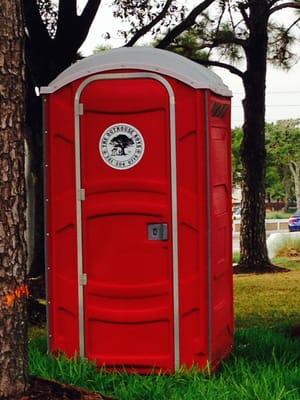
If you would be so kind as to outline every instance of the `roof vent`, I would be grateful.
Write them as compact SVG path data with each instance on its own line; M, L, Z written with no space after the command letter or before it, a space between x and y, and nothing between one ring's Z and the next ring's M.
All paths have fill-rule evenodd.
M229 107L228 105L220 103L214 102L212 106L211 115L214 117L223 118L225 115Z

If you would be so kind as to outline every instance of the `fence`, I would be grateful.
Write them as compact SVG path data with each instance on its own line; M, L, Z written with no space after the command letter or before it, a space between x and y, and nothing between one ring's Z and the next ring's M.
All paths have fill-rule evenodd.
M269 232L284 231L288 230L288 219L270 219L265 221L266 231ZM239 233L240 231L240 221L238 220L234 220L233 223L233 233Z

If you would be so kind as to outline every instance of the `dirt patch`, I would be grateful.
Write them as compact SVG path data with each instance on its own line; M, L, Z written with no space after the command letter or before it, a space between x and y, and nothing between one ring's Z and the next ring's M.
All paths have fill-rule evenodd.
M285 257L290 258L294 261L300 261L300 250L292 247L287 247L278 252L277 257Z
M90 392L86 390L80 388L76 388L72 386L64 384L61 384L57 382L40 378L31 378L30 383L30 387L25 395L24 394L17 399L15 398L9 400L113 400L112 398L106 397L96 393Z

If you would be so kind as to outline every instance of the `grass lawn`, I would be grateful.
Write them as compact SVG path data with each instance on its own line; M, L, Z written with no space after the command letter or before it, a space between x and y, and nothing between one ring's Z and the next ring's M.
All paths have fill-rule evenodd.
M300 261L289 262L286 258L275 263L294 269L287 273L264 275L240 275L234 277L236 325L235 344L232 356L224 362L219 372L208 376L195 371L180 371L172 376L156 375L148 376L128 375L124 373L109 373L104 370L97 371L94 365L85 361L70 361L62 356L58 358L47 355L45 337L33 335L30 344L30 373L83 387L123 400L238 400L242 399L255 400L300 400L300 339L290 339L286 333L286 327L300 323Z
M286 267L292 270L287 273L282 273L258 275L234 275L235 318L236 328L243 328L255 326L261 326L280 329L278 328L288 326L295 324L300 324L300 260L290 262L286 259L283 258L279 259L274 259L273 263L280 266ZM299 344L299 353L300 351L300 342Z
M295 211L286 212L280 211L267 211L266 214L266 219L287 219L292 215L293 215Z

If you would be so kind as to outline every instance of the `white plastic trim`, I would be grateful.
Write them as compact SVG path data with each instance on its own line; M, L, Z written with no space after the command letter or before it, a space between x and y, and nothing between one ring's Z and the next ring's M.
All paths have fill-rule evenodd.
M170 117L170 139L171 161L171 187L172 209L172 240L173 272L173 310L174 332L174 369L177 370L180 366L180 346L179 305L179 272L178 249L178 217L177 194L177 172L176 149L176 122L175 99L173 90L169 82L159 75L152 73L122 73L118 74L109 74L95 75L88 78L83 81L75 93L74 105L75 131L75 160L76 182L76 192L79 193L81 186L81 161L80 157L81 153L80 140L80 113L76 112L80 103L81 94L90 83L99 80L132 79L139 79L146 78L155 80L161 83L169 94ZM82 229L82 202L80 196L77 196L76 206L77 222L77 248L78 255L77 259L78 275L78 294L79 316L79 353L81 357L85 357L85 340L84 317L84 300L83 286L79 284L83 273Z
M142 71L148 71L172 77L196 89L209 89L215 93L224 96L231 96L232 92L228 88L222 81L221 78L212 71L184 57L168 51L154 48L140 47L135 47L131 48L121 48L109 50L86 58L74 64L63 72L46 87L41 87L40 94L47 94L52 93L72 82L78 79L97 73L108 71L130 69L136 69Z

